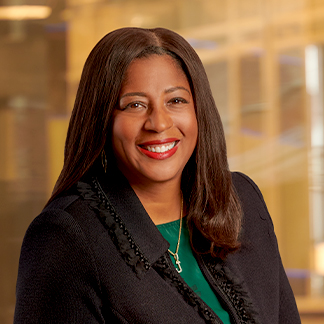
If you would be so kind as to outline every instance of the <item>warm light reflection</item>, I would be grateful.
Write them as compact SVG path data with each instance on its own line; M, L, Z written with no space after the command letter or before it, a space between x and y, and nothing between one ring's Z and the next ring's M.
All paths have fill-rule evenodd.
M322 242L315 245L315 269L316 273L320 275L324 275L324 242Z
M52 11L53 10L49 7L48 6L24 5L20 6L16 5L18 6L1 6L0 9L0 20L27 20L40 19L44 19L49 17Z
M319 61L318 63L319 55L319 51L316 45L307 45L305 51L305 67L306 89L307 91L310 95L317 94L319 90Z

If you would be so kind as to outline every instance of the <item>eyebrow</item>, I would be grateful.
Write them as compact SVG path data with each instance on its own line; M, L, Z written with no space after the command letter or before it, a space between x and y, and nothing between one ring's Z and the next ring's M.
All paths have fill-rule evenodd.
M180 86L176 86L178 87L173 87L165 90L164 92L166 93L170 93L175 91L178 90L184 90L188 92L190 95L190 91L184 87Z
M129 93L124 94L119 98L134 96L146 97L146 94L143 92L131 92Z
M145 97L147 96L146 93L142 92L131 92L122 95L121 98L134 96ZM178 90L184 90L188 92L190 95L190 91L184 87L180 86L176 86L178 87L173 87L165 90L164 93L166 94L171 93Z

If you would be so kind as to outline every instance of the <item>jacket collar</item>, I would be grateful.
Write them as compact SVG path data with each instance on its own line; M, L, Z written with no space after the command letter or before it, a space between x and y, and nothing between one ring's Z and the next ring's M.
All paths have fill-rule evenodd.
M165 240L145 210L139 199L129 184L127 180L120 171L116 170L107 175L102 174L98 175L89 175L77 184L77 189L90 206L91 209L94 210L104 226L108 231L113 241L123 257L126 263L133 268L138 277L142 277L146 272L162 255L166 253L169 247L169 243Z
M155 263L157 259L161 257L169 248L169 244L163 237L151 219L134 191L129 184L127 180L120 171L116 171L113 175L106 175L104 179L99 179L102 188L118 214L124 222L126 227L135 241L151 264Z

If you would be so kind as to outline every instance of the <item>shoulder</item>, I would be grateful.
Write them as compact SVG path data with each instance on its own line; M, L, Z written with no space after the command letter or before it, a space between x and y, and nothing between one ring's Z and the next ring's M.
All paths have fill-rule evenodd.
M260 190L253 180L243 173L233 172L232 174L233 184L237 193L242 209L243 214L241 234L242 249L254 247L256 251L264 249L262 253L273 253L277 254L278 250L277 246L277 242L274 230L274 226L264 199ZM265 252L267 249L270 251Z
M262 194L260 190L254 181L246 175L240 172L232 172L232 180L235 188L239 196L245 199L253 198L257 198L264 202Z
M30 246L36 251L45 250L60 253L60 249L64 246L69 247L71 251L75 249L85 251L92 254L92 248L97 237L104 229L93 211L81 196L76 190L71 190L56 198L46 206L40 214L32 221L27 230L23 241L22 252L25 250L31 251Z
M21 253L21 258L28 257L40 260L39 256L41 255L48 260L52 259L53 260L58 256L62 256L63 250L70 251L80 250L81 245L83 244L85 249L87 239L77 218L68 211L68 208L72 205L79 204L80 198L76 195L67 195L57 198L44 208L44 210L32 221L27 230L23 241Z
M81 196L76 190L69 190L49 203L37 217L30 224L26 232L22 243L20 259L20 269L31 273L37 269L44 272L57 270L57 275L63 269L69 269L72 265L75 269L82 264L87 264L95 273L95 258L96 244L98 237L104 230L101 224L95 214Z
M67 208L80 197L79 195L74 192L71 191L70 193L66 193L60 196L59 196L52 201L44 208L43 212L45 212L51 210L64 210Z
M27 230L22 244L19 265L19 271L17 283L17 295L20 298L24 295L26 287L31 287L38 290L37 286L44 288L44 283L49 289L55 281L63 284L76 286L84 283L92 277L94 281L98 281L98 276L96 264L92 246L94 241L84 229L88 224L83 225L78 213L73 214L68 210L75 205L77 210L83 210L83 214L88 214L91 220L91 213L86 212L79 196L69 194L57 198L52 202L32 221ZM55 289L51 289L54 291L58 294L60 293ZM47 294L53 294L49 290Z
M74 194L65 194L65 195L58 197L49 204L43 210L31 223L27 230L24 240L24 244L31 239L35 240L36 237L39 238L39 236L49 236L49 232L59 231L57 230L72 232L79 232L78 223L73 216L68 212L68 208L80 200L78 195Z
M100 302L101 290L100 277L93 247L95 238L89 236L85 229L93 221L90 210L85 208L83 201L78 195L67 194L57 198L46 207L32 222L26 232L21 249L16 290L17 297L15 323L23 323L27 317L38 318L40 322L53 322L54 317L59 322L65 322L74 323L87 322L91 312L96 312L100 314ZM82 224L83 215L88 215L88 223ZM78 313L70 312L73 307L78 308ZM90 301L85 304L85 300ZM70 211L73 206L73 212Z
M234 187L237 193L241 203L243 209L244 215L248 211L257 213L261 219L270 221L271 225L272 225L271 217L270 216L265 202L262 194L259 188L253 180L246 175L240 172L232 172L232 179Z

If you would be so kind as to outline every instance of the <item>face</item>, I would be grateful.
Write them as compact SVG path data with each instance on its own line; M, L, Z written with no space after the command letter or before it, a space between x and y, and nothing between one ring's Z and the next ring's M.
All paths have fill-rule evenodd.
M189 83L185 74L174 59L167 55L152 55L147 58L136 59L129 65L121 90L119 98L119 107L115 110L112 131L112 140L114 153L119 167L132 185L146 184L150 182L181 181L181 175L184 168L195 148L197 140L198 130L194 104Z

